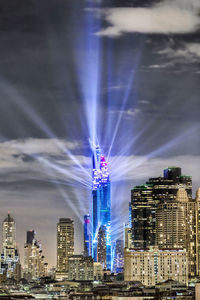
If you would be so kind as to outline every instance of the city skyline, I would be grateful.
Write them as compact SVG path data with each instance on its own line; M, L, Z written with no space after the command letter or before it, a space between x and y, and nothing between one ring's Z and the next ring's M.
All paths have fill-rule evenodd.
M83 250L83 216L88 213L92 199L91 190L92 179L91 144L98 141L109 164L110 178L112 182L112 219L115 238L122 236L123 224L128 222L128 206L131 188L147 181L149 177L159 176L166 167L175 165L181 167L184 174L193 176L193 192L200 186L198 166L200 165L199 112L200 107L199 100L200 85L199 60L200 55L199 16L200 6L197 0L186 1L180 0L147 1L127 0L83 1L45 0L41 3L28 0L22 0L19 7L17 0L1 1L0 60L0 193L1 208L0 223L9 210L17 223L17 240L21 253L24 246L26 230L32 229L36 230L38 240L42 240L44 253L50 265L56 265L56 225L60 217L74 219L75 230L78 234L75 240L75 248L78 254ZM152 17L155 22L148 22Z

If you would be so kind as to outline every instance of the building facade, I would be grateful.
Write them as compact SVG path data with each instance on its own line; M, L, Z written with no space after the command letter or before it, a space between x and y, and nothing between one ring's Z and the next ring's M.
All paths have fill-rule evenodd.
M27 232L27 240L25 245L24 246L24 277L28 280L36 279L47 276L48 274L48 264L45 262L45 258L42 251L40 243L36 240L35 236L35 232L32 230L28 231Z
M95 262L99 261L98 251L100 244L98 247L98 241L100 236L102 236L102 228L106 229L105 230L105 239L104 243L106 244L106 268L111 270L111 228L110 230L111 222L111 206L110 185L110 181L109 177L108 166L104 156L102 155L99 147L96 147L94 151L93 158L93 188L92 192L93 200L93 213L92 236L92 255Z
M69 280L84 281L93 281L94 279L93 261L92 257L85 257L81 255L74 255L70 257L69 258L68 263L69 261L68 273L69 271L68 278Z
M157 244L160 249L186 249L188 254L189 268L189 276L192 277L196 275L197 268L196 264L196 243L197 239L196 234L196 208L197 210L196 202L188 197L186 190L182 188L177 191L176 199L166 200L162 203L159 204L156 213L156 238Z
M117 240L115 241L114 252L113 267L113 271L116 273L121 273L123 272L124 264L124 241L122 240Z
M176 200L177 191L181 188L185 189L188 195L188 199L192 201L192 180L190 176L183 176L181 173L181 169L176 167L170 167L164 170L164 176L156 178L150 178L146 184L134 187L131 192L132 230L133 249L148 249L148 247L156 245L156 211L159 204L169 200Z
M92 246L91 242L92 244L91 229L91 222L90 215L88 214L84 216L84 256L91 256L92 254Z
M0 270L1 274L3 274L8 278L15 278L17 281L20 280L21 274L20 275L21 268L19 254L18 250L16 246L16 225L15 221L11 216L9 212L8 215L4 220L2 226L2 248L0 264Z
M57 224L57 271L56 276L59 277L67 277L68 275L68 259L69 257L74 255L74 221L68 218L62 218L58 221L60 222Z
M169 280L172 280L188 284L188 256L186 250L160 250L154 246L151 250L137 250L125 249L124 258L124 281L138 281L147 286L155 286L157 283L162 282Z

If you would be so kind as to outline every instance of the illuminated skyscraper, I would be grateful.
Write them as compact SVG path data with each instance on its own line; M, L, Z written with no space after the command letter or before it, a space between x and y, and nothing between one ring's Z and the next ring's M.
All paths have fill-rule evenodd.
M93 189L92 193L93 197L93 210L92 247L92 254L94 261L98 262L98 249L100 245L98 247L98 241L102 240L102 228L105 228L105 233L106 255L106 268L111 270L111 235L110 231L111 215L110 182L109 177L108 166L104 156L101 155L101 151L99 147L96 147L93 156Z
M119 273L123 272L124 262L124 241L122 240L116 240L115 242L114 257L113 268L114 272Z
M20 263L18 250L16 246L16 225L14 219L10 216L9 212L8 215L3 222L3 227L2 240L3 244L1 258L1 267L0 269L1 273L6 274L7 277L10 278L16 275L18 272L16 274L16 270L21 268L20 267ZM19 280L20 274L18 274L16 279Z
M27 231L27 239L26 243L24 247L24 276L27 280L36 279L47 276L47 268L48 264L45 262L45 258L42 251L40 243L35 239L35 232L34 230L31 230Z
M68 218L61 218L58 223L57 226L57 272L56 277L59 278L67 278L68 274L68 258L73 255L74 255L74 221Z
M181 176L181 168L175 167L169 167L164 170L164 177L150 178L146 184L134 187L131 192L131 199L132 221L132 230L133 248L138 249L146 249L156 244L156 217L155 217L157 208L160 203L164 203L165 200L170 201L176 200L177 192L180 188L185 189L189 200L192 200L192 180L190 176Z
M91 232L90 215L88 214L84 216L84 256L90 256L92 255L91 251L92 253L91 237Z
M196 215L196 202L193 200L189 200L187 193L185 189L182 188L178 190L177 195L175 200L165 200L165 202L159 204L156 213L156 241L159 249L184 249L188 252L189 270L189 276L195 276L196 274Z

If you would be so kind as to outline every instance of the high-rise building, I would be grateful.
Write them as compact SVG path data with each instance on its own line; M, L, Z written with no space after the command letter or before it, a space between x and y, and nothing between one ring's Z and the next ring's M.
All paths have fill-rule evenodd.
M1 262L0 260L1 264L0 270L1 274L5 274L8 278L16 277L15 279L19 280L20 274L19 270L21 270L20 263L19 253L17 248L16 245L16 227L15 220L10 216L9 212L8 215L3 222L2 238L2 242L3 246L2 245Z
M185 189L180 188L177 193L176 199L165 200L159 204L156 212L156 238L157 244L160 249L186 249L188 254L189 266L189 276L196 276L196 203L194 200L190 200Z
M98 247L98 242L100 236L102 232L102 226L104 226L105 230L106 254L106 265L107 269L111 269L111 232L110 228L111 222L111 210L110 187L110 182L109 177L108 166L104 156L102 155L99 147L96 147L93 156L93 188L92 192L93 198L93 208L92 241L92 255L95 262L99 261L98 258Z
M28 231L27 232L27 240L25 245L24 246L24 276L27 280L36 279L47 276L47 265L48 265L45 261L45 257L44 257L40 243L35 239L35 232L32 230Z
M129 224L125 224L124 229L124 248L129 248L127 249L133 248L132 237L132 229L133 228L129 227Z
M68 259L69 257L74 255L74 221L68 218L61 218L58 223L57 226L57 275L56 273L57 278L63 278L68 276Z
M91 236L91 232L90 215L88 214L84 216L84 256L91 256L92 254Z
M101 281L103 277L103 268L102 264L98 262L94 262L94 280L97 281Z
M98 231L97 244L97 261L101 263L104 269L106 269L107 265L107 256L106 249L107 251L106 242L106 227L102 225L99 229Z
M89 257L85 257L81 255L74 255L70 257L69 258L68 263L69 261L69 271L68 278L69 280L86 281L93 281L94 279L93 261L92 257L88 256Z
M155 216L158 205L166 200L172 200L176 199L177 192L180 188L184 188L186 190L189 200L192 200L192 180L190 176L181 176L181 169L176 167L170 167L164 170L164 176L156 178L150 178L146 184L139 186L134 187L131 192L131 199L132 221L132 230L133 248L138 249L148 249L148 247L156 245L156 220Z
M34 239L35 239L35 231L33 230L29 230L28 232L27 230L27 235L26 244L32 244Z
M117 240L115 241L114 252L113 267L113 271L117 273L121 273L123 272L124 262L124 241L122 240Z
M156 207L155 202L153 198L153 188L152 184L146 184L134 187L131 192L132 206L132 230L133 238L132 236L133 246L136 249L146 249L150 246L155 245L155 213Z
M197 272L197 276L200 276L200 189L199 187L196 193L196 199L195 197L196 206L196 235L197 239L196 246L196 258Z
M146 286L155 286L157 283L169 280L179 281L187 285L188 281L188 256L186 250L160 250L156 247L152 247L152 249L146 250L141 250L125 249L124 258L124 281L139 281Z

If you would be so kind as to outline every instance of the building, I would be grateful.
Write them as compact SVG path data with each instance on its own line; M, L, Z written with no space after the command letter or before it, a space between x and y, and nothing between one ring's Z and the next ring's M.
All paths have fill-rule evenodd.
M196 193L196 199L195 197L196 207L196 255L197 253L196 258L197 274L195 275L200 276L200 188L199 188Z
M91 256L92 254L91 233L91 232L90 215L88 214L84 216L84 255L87 256Z
M0 264L0 270L1 274L5 274L7 278L14 278L18 281L20 280L21 274L21 270L19 254L18 250L16 246L16 225L15 221L11 216L9 212L8 215L3 222L2 227L2 248Z
M48 274L48 265L45 261L45 258L42 251L40 243L36 240L35 236L35 232L32 230L28 231L27 232L27 238L26 242L24 246L24 277L28 280L36 279L47 276Z
M27 231L27 236L26 243L28 244L32 244L32 243L35 238L35 231L34 230L31 230Z
M99 261L100 257L98 254L98 250L100 246L98 243L99 240L103 240L100 238L102 235L102 228L105 232L106 254L106 268L111 270L111 232L110 228L111 222L111 210L110 187L110 182L109 177L108 166L104 156L101 153L101 149L98 147L96 147L93 156L93 188L92 192L93 200L93 208L92 241L92 255L95 262Z
M103 268L101 264L102 263L97 262L94 262L94 280L97 281L101 281L103 277Z
M67 278L68 270L68 259L69 257L74 255L74 221L68 218L61 218L58 223L57 226L57 270L56 277L59 278Z
M196 275L196 211L196 202L188 197L186 190L181 187L177 192L176 199L165 200L159 204L156 212L156 238L157 244L160 249L184 249L188 252L189 268L189 276L191 277Z
M69 271L68 275L68 279L70 280L83 281L93 281L94 279L93 261L92 257L85 257L81 255L74 255L68 258L69 265L68 270Z
M131 192L132 206L132 232L133 248L138 249L146 249L150 246L155 245L155 218L156 204L153 198L153 184L145 184L143 185L134 187Z
M123 272L124 262L124 241L122 240L117 240L115 241L114 254L113 266L113 270L115 273L119 273Z
M176 167L170 167L164 170L164 176L156 178L150 178L147 183L139 186L134 187L131 192L131 200L132 222L132 231L133 249L148 249L148 247L156 245L156 220L155 216L158 205L166 200L175 200L177 192L180 188L184 188L186 190L189 200L192 200L192 180L190 176L181 176L181 169Z
M132 229L133 228L129 227L129 224L125 224L124 229L124 248L129 248L127 249L133 248L132 237Z
M138 281L147 286L155 286L158 282L163 282L170 279L176 281L186 284L188 283L188 256L186 250L160 250L156 247L152 247L152 249L148 250L137 250L125 249L124 258L124 281Z
M107 251L106 244L106 227L102 225L102 227L101 225L98 232L97 243L97 261L101 263L103 267L103 269L106 269L107 263L107 254L106 249Z

